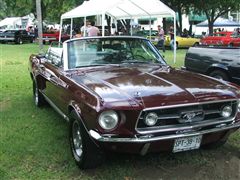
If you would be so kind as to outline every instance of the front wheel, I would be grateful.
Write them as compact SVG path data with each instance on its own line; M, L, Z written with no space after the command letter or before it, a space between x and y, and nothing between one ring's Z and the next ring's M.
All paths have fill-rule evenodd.
M72 111L70 115L69 136L70 146L72 154L76 163L79 167L81 169L85 169L94 168L101 164L101 163L103 159L103 154L94 142L93 142L83 125L82 122L75 111Z
M210 71L209 75L217 79L228 81L229 81L229 77L228 76L224 71L220 70L215 70L211 72Z

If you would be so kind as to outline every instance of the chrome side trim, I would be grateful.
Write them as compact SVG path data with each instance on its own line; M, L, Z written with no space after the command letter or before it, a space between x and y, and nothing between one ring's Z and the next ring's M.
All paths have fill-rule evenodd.
M47 102L51 105L54 110L62 116L65 120L69 122L69 120L68 116L67 116L53 103L45 94L40 91L41 93L44 97Z
M90 130L89 133L91 136L91 137L100 142L105 142L124 143L143 143L152 142L156 141L173 139L180 138L188 137L192 136L208 134L209 133L213 133L217 132L231 129L240 127L240 122L237 123L225 126L213 128L213 129L206 130L194 132L185 133L181 134L177 134L161 136L155 136L157 137L149 136L143 136L128 138L108 137L110 136L106 137L104 135L100 135L100 134L93 130Z

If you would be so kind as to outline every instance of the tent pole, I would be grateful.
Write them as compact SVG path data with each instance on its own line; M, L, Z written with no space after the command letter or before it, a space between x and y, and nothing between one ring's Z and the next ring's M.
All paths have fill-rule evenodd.
M83 36L86 37L86 15L84 18L84 27L83 30L84 28L84 32Z
M63 19L61 17L60 24L60 28L59 32L60 30L59 35L59 45L60 45L62 33Z
M151 33L152 35L151 30L151 17L150 15L149 24L149 32L150 42L151 40Z
M176 13L174 13L174 65L176 62Z
M131 32L131 37L133 33L133 27L132 22L133 24L132 20L133 20L131 16L131 30L130 28Z
M106 36L105 35L105 28L104 23L105 17L105 13L102 13L102 37Z
M73 18L71 18L71 22L70 31L70 39L72 39L72 34L73 22Z

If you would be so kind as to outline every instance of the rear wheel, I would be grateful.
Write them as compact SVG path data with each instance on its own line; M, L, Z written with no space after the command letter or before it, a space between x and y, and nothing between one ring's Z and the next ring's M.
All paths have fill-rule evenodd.
M211 72L208 74L212 77L222 80L229 81L229 77L228 76L224 71L220 70L215 70Z
M195 42L193 46L194 47L199 46L199 42Z
M74 158L77 165L82 169L94 168L101 164L103 159L103 154L102 152L92 140L84 127L76 112L72 111L70 115L69 137L70 145L72 154Z

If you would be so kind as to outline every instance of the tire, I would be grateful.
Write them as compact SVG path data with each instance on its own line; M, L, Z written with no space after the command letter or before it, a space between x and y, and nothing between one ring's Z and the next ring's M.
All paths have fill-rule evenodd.
M227 139L223 140L219 140L213 143L207 144L202 146L203 149L216 149L222 147L227 141Z
M71 151L74 159L76 163L79 167L81 169L87 169L94 168L100 165L104 159L104 155L100 149L92 140L84 127L76 112L72 111L70 115L69 132L69 139Z
M23 42L21 38L20 37L18 38L16 43L19 44L23 44Z
M35 81L33 81L33 96L34 102L37 107L41 107L46 104L46 101L43 95L40 93Z
M195 42L193 46L194 47L199 46L199 43L197 42Z
M210 71L209 76L213 77L217 79L228 81L229 81L229 77L228 76L224 71L220 70L215 70L211 72Z

